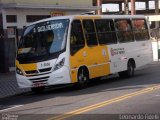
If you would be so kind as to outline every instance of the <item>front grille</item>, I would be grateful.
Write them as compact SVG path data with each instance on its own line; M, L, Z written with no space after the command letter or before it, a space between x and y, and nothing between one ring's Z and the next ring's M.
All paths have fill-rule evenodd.
M30 71L25 71L26 74L37 74L39 72L37 70L34 70Z
M45 77L43 77L30 79L28 79L34 83L47 83L49 76Z
M52 68L50 67L51 68L39 69L39 73L40 71L41 73L50 71Z
M34 83L47 83L47 80L37 80L35 81L31 81Z
M32 81L39 80L48 79L50 77L48 76L46 77L34 78L30 79L28 79Z

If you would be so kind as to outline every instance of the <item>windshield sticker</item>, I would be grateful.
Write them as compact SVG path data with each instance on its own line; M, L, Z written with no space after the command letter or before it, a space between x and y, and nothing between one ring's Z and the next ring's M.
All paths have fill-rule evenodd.
M20 48L22 49L18 49L18 54L27 53L32 49L30 48Z
M43 32L56 29L60 29L63 28L63 23L58 23L54 24L48 25L38 27L33 29L34 34L36 32Z

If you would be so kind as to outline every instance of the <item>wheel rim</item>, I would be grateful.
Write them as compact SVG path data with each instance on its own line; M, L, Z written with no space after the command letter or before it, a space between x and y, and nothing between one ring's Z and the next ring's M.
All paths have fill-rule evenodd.
M85 74L83 69L82 69L78 77L80 83L85 83L87 81L87 77L86 74Z
M81 88L82 86L82 88L87 86L89 77L88 78L88 73L85 69L81 69L79 72L78 77L78 83Z

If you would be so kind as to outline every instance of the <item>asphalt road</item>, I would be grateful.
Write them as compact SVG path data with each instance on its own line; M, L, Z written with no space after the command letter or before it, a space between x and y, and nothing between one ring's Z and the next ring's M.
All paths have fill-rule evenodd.
M81 90L77 90L72 86L57 89L51 88L47 90L41 94L35 94L31 92L26 93L19 95L6 98L0 100L0 115L1 113L0 119L4 120L4 118L12 118L26 120L52 120L56 119L63 120L63 119L70 120L101 120L110 120L114 119L119 120L128 120L132 119L137 120L160 120L160 63L155 62L138 69L135 73L134 78L122 79L115 75L109 78L101 80L95 80L90 83L87 88Z

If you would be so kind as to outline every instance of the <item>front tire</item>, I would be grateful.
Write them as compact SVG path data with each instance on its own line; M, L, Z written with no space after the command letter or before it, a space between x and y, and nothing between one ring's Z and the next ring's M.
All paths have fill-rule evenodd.
M80 68L78 72L78 73L77 77L78 81L77 85L78 89L81 89L86 87L88 83L89 79L89 74L88 70L84 68Z
M37 93L35 94L39 94L43 92L45 88L46 87L33 87L35 88L31 88L32 92Z

